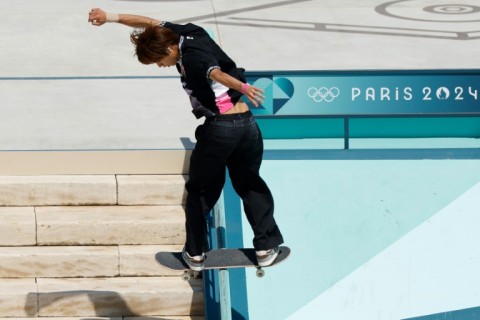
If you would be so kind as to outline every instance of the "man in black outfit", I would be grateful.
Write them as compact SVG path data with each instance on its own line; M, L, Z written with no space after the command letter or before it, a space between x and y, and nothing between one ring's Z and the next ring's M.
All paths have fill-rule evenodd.
M204 253L207 249L206 215L213 207L219 198L225 182L225 175L227 167L234 189L243 201L245 213L254 233L253 245L256 251L259 266L267 266L273 263L278 254L278 246L283 243L283 238L274 218L274 202L270 190L259 174L263 151L263 141L260 130L247 104L240 99L244 96L255 106L263 101L263 91L245 82L244 69L238 68L235 63L213 40L203 28L193 24L181 25L137 15L109 13L97 8L90 11L89 20L93 25L100 26L107 22L114 22L141 29L131 33L131 40L135 47L137 58L142 64L156 64L160 67L176 66L184 89L190 98L193 113L197 118L206 117L205 123L196 128L195 135L197 142L190 159L189 178L185 188L188 192L185 209L186 217L186 241L182 256L192 270L203 271L205 257Z

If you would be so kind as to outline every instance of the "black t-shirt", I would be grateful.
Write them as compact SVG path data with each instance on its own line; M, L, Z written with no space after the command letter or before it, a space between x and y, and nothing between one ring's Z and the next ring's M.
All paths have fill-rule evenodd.
M189 23L185 25L174 24L169 22L164 22L160 25L169 29L176 33L180 36L179 47L179 59L177 63L177 69L181 76L182 85L188 95L189 95L193 110L192 111L197 118L214 116L228 110L236 104L240 98L242 94L237 91L226 87L210 79L209 75L211 71L217 68L245 83L244 69L238 68L235 63L215 42L204 29L196 25Z

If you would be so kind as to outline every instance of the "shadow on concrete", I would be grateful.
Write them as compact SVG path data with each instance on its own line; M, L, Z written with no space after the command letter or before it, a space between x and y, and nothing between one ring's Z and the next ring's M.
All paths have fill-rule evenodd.
M85 319L95 319L99 317L140 317L145 320L162 319L167 320L177 316L166 316L162 315L156 316L146 316L134 311L130 308L125 300L118 292L110 291L84 290L73 290L71 291L47 292L31 293L27 294L25 310L28 317L53 316L62 316L57 313L51 315L52 311L42 315L42 309L46 308L54 304L59 304L55 307L62 312L68 308L74 306L78 303L76 299L80 296L85 296L91 301L95 315L86 316L82 316L80 311L80 315L68 315ZM193 319L203 319L203 303L198 295L194 295L189 312ZM31 301L37 301L37 306L36 310L32 310L31 305ZM85 310L82 312L88 314L91 310ZM62 299L64 301L59 303Z

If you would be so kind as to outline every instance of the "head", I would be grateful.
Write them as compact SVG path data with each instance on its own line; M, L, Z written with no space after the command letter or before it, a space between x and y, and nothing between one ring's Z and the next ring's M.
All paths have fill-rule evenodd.
M158 26L151 25L142 30L137 30L132 33L130 37L131 41L135 46L135 54L140 62L143 64L156 64L161 67L169 67L175 65L178 59L178 50L179 36L169 29Z

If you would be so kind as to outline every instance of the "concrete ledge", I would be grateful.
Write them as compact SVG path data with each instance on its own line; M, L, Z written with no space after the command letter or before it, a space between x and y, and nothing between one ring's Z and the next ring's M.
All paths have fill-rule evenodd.
M0 277L5 278L24 278L47 277L105 277L118 275L118 247L4 247L0 247Z
M0 246L30 246L36 244L36 227L35 212L33 207L0 207Z
M96 150L86 151L66 150L64 151L0 151L0 175L60 175L83 174L183 174L188 173L188 168L191 150Z
M116 204L116 181L114 176L102 175L95 176L89 175L69 175L65 176L0 176L0 206L24 206L47 205L107 205Z
M0 278L34 278L38 277L47 278L97 277L160 276L180 276L183 272L174 271L161 267L154 258L156 253L162 251L181 251L183 245L135 245L133 246L72 246L64 247L60 246L40 247L0 247Z
M144 244L148 245L155 244L176 244L183 243L185 239L184 220L184 214L183 207L179 206L86 206L82 207L36 207L37 217L37 241L39 245L115 245L119 244L128 245Z
M179 277L151 277L145 278L138 277L134 278L58 279L38 279L38 313L40 317L72 316L76 317L89 316L102 317L148 315L168 316L203 315L203 297L201 281L195 280L188 282L184 281Z
M163 246L150 245L142 246L119 246L120 260L120 276L180 276L183 272L174 271L161 267L154 258L156 253L162 251L181 251L183 246L184 245Z
M184 203L186 194L184 185L187 178L181 175L117 175L118 187L118 205L179 205Z

